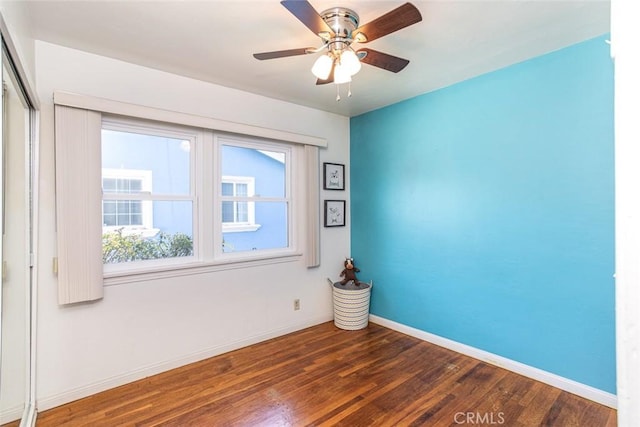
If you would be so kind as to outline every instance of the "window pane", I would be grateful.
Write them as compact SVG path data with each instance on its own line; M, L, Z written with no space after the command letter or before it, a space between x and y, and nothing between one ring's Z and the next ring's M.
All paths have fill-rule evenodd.
M190 193L190 145L189 141L178 139L102 129L102 152L103 186L104 191L114 191L126 193L145 191L155 194L173 194L186 195ZM114 187L109 180L117 177L117 186Z
M117 224L115 225L121 225L125 226L130 225L141 225L139 224L135 224L131 222L130 217L128 213L119 213L117 216Z
M222 145L222 176L245 177L253 178L255 183L254 194L235 194L238 196L249 196L258 195L262 197L285 197L286 170L285 165L285 153L283 152L260 150L250 148ZM236 192L248 191L248 186L239 182L236 186ZM243 189L238 187L244 185Z
M116 212L116 202L114 201L104 201L103 204L103 212L105 215L110 214L115 214Z
M225 196L233 196L234 194L234 183L224 182L222 184L222 195Z
M288 204L285 202L255 202L255 210L256 224L260 225L255 231L245 232L227 232L223 233L223 252L236 252L285 248L288 247L289 240L287 223L288 219Z
M103 217L103 225L106 226L115 226L116 224L116 215L114 214L105 214Z
M104 178L103 181L103 191L106 192L115 192L116 190L116 184L117 180L112 178Z
M238 183L237 185L236 183L236 188L235 195L239 197L247 197L248 195L248 185L243 183Z
M152 226L126 226L103 230L103 260L104 264L187 256L193 255L193 209L191 201L156 201L150 203L152 210ZM142 214L118 213L117 220L144 223ZM111 216L104 215L105 224L110 221ZM134 206L137 201L131 201L128 207ZM118 205L119 210L127 205ZM145 210L144 205L141 210Z
M142 191L142 180L140 179L129 179L128 182L129 188L129 192L134 193Z
M248 202L236 202L236 221L239 222L248 222Z
M223 201L225 202L222 202L222 222L225 223L233 223L235 218L234 213L234 202L227 201Z

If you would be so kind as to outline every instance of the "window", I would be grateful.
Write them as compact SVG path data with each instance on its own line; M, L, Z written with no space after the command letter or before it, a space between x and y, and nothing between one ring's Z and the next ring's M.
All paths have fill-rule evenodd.
M240 263L251 265L298 260L302 256L307 267L319 266L319 184L318 179L319 147L327 147L324 138L136 105L64 92L55 92L56 211L59 303L65 304L102 298L104 285L232 268ZM105 261L105 237L118 237L130 233L134 254L147 253L143 256ZM234 152L250 155L277 172L275 180L263 179L263 167L241 172L224 169L239 163L233 160ZM155 242L154 250L164 250L172 246L175 251L149 254L144 248ZM240 178L253 178L253 188L242 188ZM242 222L252 223L255 229L236 230ZM223 187L223 182L234 184L233 190ZM171 245L170 236L178 237Z
M291 232L290 213L292 202L290 191L290 177L291 148L285 144L276 144L245 138L236 138L225 136L217 138L216 145L220 165L217 175L220 183L219 187L220 227L222 238L222 250L223 254L254 252L270 252L289 248Z
M216 263L244 259L258 258L290 253L295 249L292 219L294 210L290 175L295 146L252 138L218 134L214 132L118 118L104 118L101 132L102 160L102 195L103 261L107 272L150 269L173 264L196 263Z
M255 177L222 176L222 196L229 199L222 201L222 224L224 232L242 232L255 231L261 227L255 221L255 203L246 201L237 201L255 194Z
M194 256L194 218L195 192L192 185L192 157L191 148L195 141L196 136L169 127L122 121L104 120L101 134L102 156L102 213L103 235L103 261L105 265Z
M125 234L131 234L137 231L141 232L146 231L146 235L150 236L149 232L156 234L159 230L153 228L153 221L152 204L139 200L109 200L109 194L126 194L147 193L151 192L152 178L152 172L147 170L112 169L102 168L102 189L104 194L102 203L103 233L112 232L123 228Z

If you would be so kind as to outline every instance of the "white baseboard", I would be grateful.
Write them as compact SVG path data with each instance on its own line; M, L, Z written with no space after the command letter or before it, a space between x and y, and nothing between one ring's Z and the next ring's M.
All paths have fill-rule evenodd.
M370 321L385 327L457 352L536 380L609 407L615 409L617 408L617 396L601 390L563 377L504 357L436 335L408 326L374 315L370 315Z
M322 316L282 328L227 344L210 348L191 354L131 371L124 374L102 380L98 382L50 396L39 398L37 404L38 412L55 407L116 387L173 369L251 345L332 320L332 315Z
M24 405L20 405L12 408L2 409L0 412L0 425L15 421L21 419L24 411Z

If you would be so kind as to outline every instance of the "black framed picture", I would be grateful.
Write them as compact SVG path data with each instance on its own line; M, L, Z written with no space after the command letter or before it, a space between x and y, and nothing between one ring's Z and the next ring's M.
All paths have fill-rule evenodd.
M346 216L346 200L325 200L324 205L324 227L336 227L345 226Z
M324 163L324 179L323 188L326 190L345 190L345 168L344 164L328 163Z

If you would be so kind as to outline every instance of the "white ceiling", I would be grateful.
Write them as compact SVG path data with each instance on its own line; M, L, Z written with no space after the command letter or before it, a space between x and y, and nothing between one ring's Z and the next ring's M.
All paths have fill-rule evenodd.
M251 53L321 45L320 40L276 0L140 1L67 1L50 0L28 2L36 39L42 40L230 87L348 116L353 116L424 93L609 32L609 2L597 0L583 1L525 1L513 0L487 1L413 0L423 17L424 21L366 44L371 48L411 60L407 68L396 74L367 65L353 78L351 99L347 97L343 86L341 102L336 102L336 85L317 86L310 69L317 55L308 55L260 61L253 58ZM362 25L401 5L405 1L349 0L309 0L318 12L337 6L347 7L357 11Z

